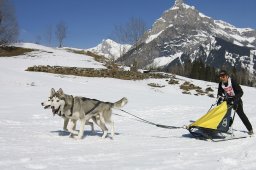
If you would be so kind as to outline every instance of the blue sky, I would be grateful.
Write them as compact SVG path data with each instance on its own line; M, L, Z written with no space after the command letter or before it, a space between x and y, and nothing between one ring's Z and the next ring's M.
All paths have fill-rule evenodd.
M12 0L16 10L16 14L20 29L20 40L27 42L34 42L38 39L41 44L46 44L46 39L44 38L48 28L52 26L53 33L53 37L56 24L62 21L66 23L68 30L67 38L64 41L64 46L80 48L88 48L93 47L100 43L104 39L111 38L115 26L122 25L128 22L131 17L141 18L146 23L148 28L150 28L156 19L160 18L164 11L172 7L175 0ZM214 19L220 19L242 28L248 27L256 29L256 0L186 0L187 4L195 7L201 12ZM53 45L58 45L54 41Z

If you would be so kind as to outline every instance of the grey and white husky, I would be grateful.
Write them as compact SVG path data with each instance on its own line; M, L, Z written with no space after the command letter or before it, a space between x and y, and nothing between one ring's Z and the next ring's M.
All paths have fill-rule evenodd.
M53 87L50 91L50 94L47 100L41 103L41 104L44 108L45 109L51 109L53 95L54 97L57 93ZM70 120L69 118L59 115L61 117L64 119L63 129L64 131L68 131L67 127ZM87 125L90 125L91 127L92 132L94 132L94 126L92 122L87 122L86 126ZM75 124L73 127L74 131L76 127L76 126ZM54 117L56 113L53 113L53 115ZM95 123L97 122L95 119Z
M71 123L71 127L68 126L68 130L71 134L76 135L77 138L81 139L83 136L84 129L84 125L91 119L93 119L96 123L103 131L102 139L103 138L107 137L108 130L106 126L106 124L111 124L111 133L112 139L114 136L114 123L112 119L111 120L112 110L113 108L118 109L122 107L128 103L128 101L125 97L114 103L108 102L104 102L99 100L82 97L75 96L64 94L63 90L60 88L55 94L52 98L51 109L52 107L52 112L66 118L69 118ZM77 120L81 121L80 122L80 128L79 132L75 131L73 127L75 126Z

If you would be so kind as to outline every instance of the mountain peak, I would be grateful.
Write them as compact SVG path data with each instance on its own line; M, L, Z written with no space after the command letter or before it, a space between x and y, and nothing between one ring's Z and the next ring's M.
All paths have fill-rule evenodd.
M102 42L102 44L107 44L105 43L112 44L118 44L116 42L110 39L103 39Z
M184 0L175 0L175 5L173 6L181 6L184 2Z
M99 55L105 56L107 58L112 58L116 59L120 57L122 54L126 52L130 49L131 45L127 44L120 44L110 39L103 39L102 42L95 47L88 49L87 50L95 53Z

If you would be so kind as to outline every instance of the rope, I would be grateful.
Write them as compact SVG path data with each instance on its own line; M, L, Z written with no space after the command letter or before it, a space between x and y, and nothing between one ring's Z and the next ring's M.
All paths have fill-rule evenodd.
M186 127L185 126L181 127L175 126L170 126L166 125L158 124L155 123L144 119L128 112L124 110L120 109L121 111L132 116L136 118L142 122L148 124L156 126L160 128L173 129L186 129Z

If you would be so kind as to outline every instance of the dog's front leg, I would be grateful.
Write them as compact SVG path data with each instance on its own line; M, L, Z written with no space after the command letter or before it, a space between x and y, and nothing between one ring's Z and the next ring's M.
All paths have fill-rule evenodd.
M76 121L78 120L70 119L70 123L68 127L68 131L71 133L70 136L71 138L73 134L78 135L78 133L75 129L74 131L74 127L76 126Z
M69 119L65 117L63 118L64 120L63 129L64 131L68 131L67 127L69 120Z
M82 139L83 138L84 130L85 125L86 121L85 119L80 119L80 129L77 137L78 139Z

